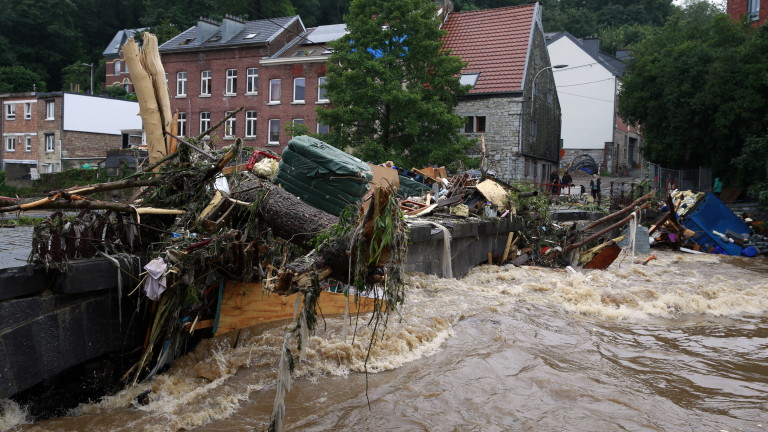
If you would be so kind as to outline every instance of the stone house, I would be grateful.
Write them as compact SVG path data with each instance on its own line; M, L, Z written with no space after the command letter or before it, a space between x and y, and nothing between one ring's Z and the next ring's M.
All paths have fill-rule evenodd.
M109 149L121 148L123 140L121 129L141 129L141 121L138 115L139 105L135 102L60 92L45 93L21 93L0 95L3 107L3 114L0 121L0 132L3 142L0 152L0 159L9 181L34 179L41 173L51 173L87 165L97 165L103 162Z
M454 111L467 119L463 132L473 138L484 137L487 149L488 169L494 171L497 177L504 180L525 179L545 184L552 170L558 169L560 150L561 111L541 21L542 7L538 2L525 5L483 10L449 13L443 27L447 32L444 47L468 64L462 71L462 81L473 86ZM475 148L472 155L479 156L479 148Z
M289 141L282 128L289 117L297 119L307 117L296 112L292 108L314 106L314 101L291 99L301 88L300 77L306 69L311 70L322 65L310 62L291 67L285 72L286 63L274 61L267 66L271 72L266 76L261 60L272 58L285 50L286 46L307 32L299 16L251 21L244 21L232 16L227 16L220 22L204 19L159 47L168 82L172 111L178 116L177 129L180 136L197 136L222 119L230 112L242 107L244 108L209 137L218 148L234 143L235 137L242 137L247 147L274 147L277 153ZM307 76L304 81L304 95L309 97L317 81Z
M623 60L600 51L600 39L579 39L566 32L546 34L548 52L554 64L567 64L568 68L558 69L553 73L563 113L562 134L564 154L561 160L561 166L566 169L575 159L591 158L603 171L613 174L638 168L642 162L641 148L642 137L637 127L625 124L618 114L618 95L621 88L621 79L626 66ZM618 54L625 55L625 51Z
M106 71L104 83L105 87L114 86L122 86L128 93L132 93L134 90L125 58L122 51L123 46L129 39L142 32L148 30L147 28L139 28L135 29L124 29L118 31L105 49L102 54L105 60Z

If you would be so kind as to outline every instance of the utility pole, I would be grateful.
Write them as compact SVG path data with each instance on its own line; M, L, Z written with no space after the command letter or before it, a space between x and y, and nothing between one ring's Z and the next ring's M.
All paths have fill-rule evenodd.
M94 79L93 75L94 71L94 64L93 62L89 64L83 63L81 63L81 65L90 67L90 94L93 95L94 93L93 81Z

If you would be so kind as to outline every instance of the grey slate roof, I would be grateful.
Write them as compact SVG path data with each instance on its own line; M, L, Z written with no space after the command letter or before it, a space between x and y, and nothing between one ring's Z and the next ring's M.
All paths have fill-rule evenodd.
M128 39L134 36L134 34L142 32L149 28L137 28L135 29L127 29L119 30L115 35L106 48L103 52L103 56L119 56L120 48L126 43Z
M545 33L545 37L547 46L563 37L569 38L578 46L579 46L597 62L605 67L616 76L622 76L626 67L626 63L618 58L605 53L599 50L599 39L579 39L567 32L561 32L557 33Z
M222 33L220 29L207 40L203 41L198 40L198 27L194 26L190 28L158 47L160 52L191 50L197 50L201 48L219 48L254 45L262 45L269 42L280 33L286 29L283 29L297 20L301 21L298 15L295 16L249 21L244 22L244 29L227 41L222 41ZM256 35L250 38L245 37L250 35ZM303 29L303 22L301 26Z
M296 37L277 52L269 58L273 59L297 56L297 52L301 51L304 52L304 56L317 56L330 54L329 42L339 38L346 34L346 24L336 24L334 25L328 25L309 28L301 35Z

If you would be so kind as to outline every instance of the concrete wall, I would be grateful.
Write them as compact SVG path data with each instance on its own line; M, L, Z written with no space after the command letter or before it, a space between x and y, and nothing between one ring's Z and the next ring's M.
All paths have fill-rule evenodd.
M489 251L496 255L503 254L509 232L519 230L522 226L507 219L493 219L477 222L469 222L465 220L449 220L439 222L448 229L451 235L451 265L454 278L459 278L467 274L472 267L482 263L487 263L487 255ZM411 233L407 261L404 269L408 272L420 272L445 277L442 270L443 231L431 225L411 226Z
M106 259L88 259L69 264L67 272L46 271L40 264L0 270L0 397L7 397L29 388L42 381L83 362L125 348L132 348L141 344L141 331L143 320L131 322L136 305L125 296L133 285L130 277L122 273L123 288L122 299L118 295L118 269ZM135 260L131 272L126 260L121 264L134 278L138 276L140 265Z

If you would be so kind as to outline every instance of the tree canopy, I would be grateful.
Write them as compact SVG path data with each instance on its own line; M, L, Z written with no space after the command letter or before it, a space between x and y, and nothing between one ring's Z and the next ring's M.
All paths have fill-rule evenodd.
M712 167L716 175L736 179L731 160L741 153L749 137L765 135L768 110L768 26L756 31L752 26L734 21L704 1L690 5L670 19L666 25L647 38L635 45L625 76L619 102L621 116L632 123L641 125L645 139L644 152L649 160L671 167L680 168Z
M363 159L378 161L393 160L397 165L420 166L430 163L447 164L462 158L465 150L473 144L458 132L463 123L462 118L452 113L459 97L467 93L467 88L459 83L458 76L464 64L458 57L451 56L442 50L441 31L439 27L432 3L421 0L353 0L346 22L349 34L332 43L334 51L327 64L327 92L334 105L330 109L317 109L321 121L332 127L329 142L352 150Z

